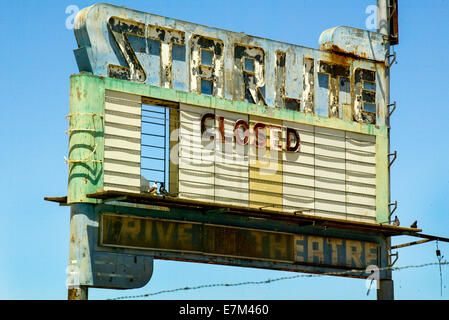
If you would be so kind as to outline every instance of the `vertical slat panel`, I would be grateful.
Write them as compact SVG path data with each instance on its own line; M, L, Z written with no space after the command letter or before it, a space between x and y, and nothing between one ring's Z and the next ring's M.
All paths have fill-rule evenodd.
M348 219L365 222L376 222L376 137L352 132L346 132L346 138L345 142L346 148L346 165L347 169L346 176L346 198Z
M141 98L140 96L119 92L106 90L105 99L105 133L104 190L110 190L139 192L141 183L140 173L141 151Z
M346 167L345 158L345 132L343 131L326 128L315 127L315 151L316 155L315 162L315 196L317 213L319 212L323 215L342 219L346 219L345 190L345 171Z
M283 182L282 171L282 151L277 151L271 140L271 134L273 134L270 129L271 126L278 126L282 128L282 122L269 119L250 116L250 130L253 133L250 138L250 168L249 172L250 182L250 204L256 207L273 206L278 208L282 207L282 186ZM265 123L265 129L261 130L266 135L266 148L257 148L254 130L254 126L258 123Z
M170 146L169 155L169 189L170 193L175 194L179 194L179 123L180 125L179 109L170 109L168 113L169 113L170 122L169 125L169 148Z
M182 104L180 104L179 150L179 196L185 198L206 201L214 201L214 172L215 142L209 139L202 139L201 132L201 118L204 113L214 113L212 109L203 108ZM208 125L213 124L212 120L208 121Z
M235 113L183 105L181 109L179 186L180 196L186 198L260 207L274 207L289 211L301 211L306 214L360 221L375 221L376 211L376 178L375 137L290 122L283 122L260 117L250 117ZM248 121L251 133L248 146L243 148L241 154L237 154L237 146L233 131L236 120ZM286 151L287 127L296 130L300 137L300 149L296 152ZM255 132L254 127L256 123L263 123L267 149L255 148ZM201 116L207 113L213 113L214 118L207 121L208 130L215 135L215 139L201 138ZM275 146L271 137L271 126L281 129L281 141Z
M291 151L286 151L284 147L282 169L283 167L283 204L284 210L293 211L301 211L305 214L313 214L315 206L315 145L314 127L306 125L283 121L284 132L283 139L286 146L287 135L286 131L286 127L296 130L300 138L300 146L299 150L295 152Z
M224 202L239 205L248 205L249 197L249 146L237 144L234 137L234 125L237 120L242 120L248 123L248 116L240 114L217 110L215 114L216 118L215 121L219 135L216 141L215 160L215 200L218 202Z

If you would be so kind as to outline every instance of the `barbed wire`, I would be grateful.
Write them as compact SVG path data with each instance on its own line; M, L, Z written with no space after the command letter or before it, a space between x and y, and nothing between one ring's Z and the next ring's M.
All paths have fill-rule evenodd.
M331 275L335 276L348 274L353 273L359 273L364 272L359 269L353 269L349 270L340 272L329 272L317 274L300 274L291 276L287 276L257 281L248 281L233 283L227 283L205 284L203 285L182 287L174 289L168 289L150 293L135 295L131 295L118 297L107 299L108 300L114 300L135 299L148 297L162 294L167 293L171 293L181 291L196 290L205 288L220 287L232 287L250 285L254 285L269 284L275 282L286 280L290 280L300 278L306 278L319 277ZM449 262L445 261L440 262L434 262L416 265L412 265L396 267L391 266L389 267L379 268L378 271L390 270L395 271L414 268L421 268L434 265L448 265Z

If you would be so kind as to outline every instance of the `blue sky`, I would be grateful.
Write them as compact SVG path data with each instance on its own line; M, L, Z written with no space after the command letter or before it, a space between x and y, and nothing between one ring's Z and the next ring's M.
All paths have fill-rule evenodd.
M0 75L0 89L2 100L0 107L1 168L0 191L0 299L67 299L67 290L65 286L69 238L69 209L43 200L45 196L66 196L68 170L64 160L68 150L68 137L63 132L68 129L69 76L78 72L72 49L77 48L73 30L66 29L67 7L74 4L81 9L94 3L90 1L17 1L0 1L1 70ZM416 1L399 2L400 44L395 47L398 59L391 72L391 99L399 104L392 118L391 149L398 151L398 158L391 169L392 200L399 203L397 213L403 225L408 226L415 220L425 233L449 237L449 81L447 77L449 70L449 0ZM305 0L283 1L183 1L155 0L151 1L111 0L113 4L183 20L315 48L322 31L341 24L365 29L366 6L375 4L375 0L319 1ZM324 276L317 278L301 278L264 285L227 288L212 288L159 295L155 299L376 299L374 290L367 296L364 280ZM144 288L126 291L89 289L89 299L103 299L212 283L255 281L292 275L294 273L156 260L153 277ZM393 273L396 299L449 299L449 272L443 265L443 293L441 297L438 265L424 268L400 270ZM435 241L399 250L399 259L395 266L404 266L437 261ZM439 242L441 253L449 258L449 244ZM393 238L393 245L418 239L409 237Z

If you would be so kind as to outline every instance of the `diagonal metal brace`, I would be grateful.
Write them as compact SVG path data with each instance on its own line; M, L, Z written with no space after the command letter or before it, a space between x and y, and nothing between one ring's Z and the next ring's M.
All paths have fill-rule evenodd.
M390 256L390 258L394 256L395 258L393 262L390 262L392 263L388 266L390 267L395 266L393 265L397 262L398 258L398 252L394 252L396 253L392 253L388 256ZM393 250L393 247L392 248Z
M390 161L389 162L388 168L392 167L391 166L395 161L397 157L397 151L394 151L394 153L390 153L387 155L390 156L388 157L393 156L393 159Z
M385 60L385 64L387 68L390 68L396 60L396 52L393 52L393 54L388 55ZM390 58L393 57L393 58L390 62Z
M387 105L389 112L387 116L388 120L389 119L395 110L396 108L396 101L393 102L395 103L389 104ZM393 107L390 111L390 107L393 106Z
M390 209L390 206L394 205L394 208L391 212L390 210L389 217L390 218L392 218L391 217L396 210L397 208L397 201L393 202L395 203L389 203L388 205ZM391 222L391 219L389 219L390 220Z

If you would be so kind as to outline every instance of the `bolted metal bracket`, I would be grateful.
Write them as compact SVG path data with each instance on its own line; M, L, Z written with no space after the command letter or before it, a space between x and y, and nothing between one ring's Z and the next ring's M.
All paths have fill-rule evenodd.
M394 63L396 62L397 64L396 59L396 52L393 52L393 54L388 55L385 60L385 64L387 68L390 68L393 64ZM390 62L390 58L394 58L391 60Z
M395 103L389 104L388 103L387 107L389 111L388 115L387 116L388 120L389 119L395 110L396 108L396 101L393 102ZM390 111L390 107L393 106L393 107Z
M390 161L389 162L388 168L392 167L391 166L395 161L397 157L397 151L394 151L394 153L389 153L388 156L389 157L393 156L393 159Z
M389 222L391 222L391 219L390 219L394 212L396 211L397 207L397 201L393 202L395 203L389 203L388 205L390 213L389 214ZM393 204L394 206L393 210L390 210L390 206L392 206Z
M394 261L390 263L389 267L395 266L393 265L397 262L398 258L398 252L394 252L396 253L391 253L389 254L390 258L390 262L391 261L391 257L395 256L393 257L395 257Z

